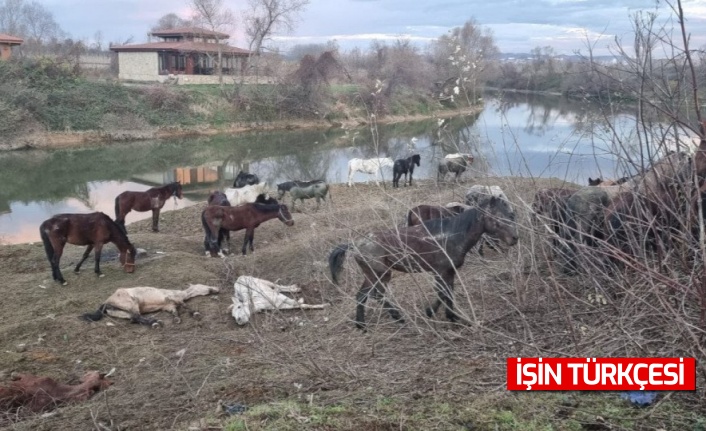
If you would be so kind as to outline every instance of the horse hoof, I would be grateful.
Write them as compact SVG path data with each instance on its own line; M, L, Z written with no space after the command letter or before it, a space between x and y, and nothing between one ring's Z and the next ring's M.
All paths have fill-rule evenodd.
M201 313L197 312L194 312L192 316L193 318L197 320L201 320L202 316Z
M161 322L159 321L155 322L154 321L151 325L152 328L155 329L161 326Z
M65 281L60 281L60 283L64 286L66 286L68 283Z
M181 323L181 319L180 317L176 317L173 319L173 323L175 324L179 324Z
M426 313L427 317L432 318L434 314L434 313L431 307L427 307L426 309Z
M74 270L75 275L76 274L80 274L80 270Z
M100 278L102 278L106 276L102 273L96 275Z

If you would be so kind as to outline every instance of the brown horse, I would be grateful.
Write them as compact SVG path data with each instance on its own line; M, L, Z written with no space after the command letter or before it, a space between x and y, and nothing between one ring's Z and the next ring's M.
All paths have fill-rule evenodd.
M130 273L134 272L136 251L134 246L130 242L123 229L108 216L101 212L95 212L88 214L60 214L44 221L40 226L40 235L43 242L47 257L51 265L53 279L65 285L67 284L60 271L59 264L65 244L83 245L87 246L82 258L74 269L74 273L79 273L81 265L88 257L91 251L95 248L95 273L100 277L104 276L100 270L100 258L103 245L110 242L114 243L120 251L119 259L126 272Z
M476 208L469 209L454 217L442 219L434 219L417 226L375 232L357 240L351 244L343 244L336 247L329 256L329 266L334 284L338 284L338 275L342 267L345 255L349 249L353 250L356 261L364 275L364 281L357 294L356 325L359 329L365 329L364 305L370 295L377 299L383 298L383 306L395 321L403 321L401 314L397 308L384 298L385 288L391 277L392 269L404 272L432 272L435 276L435 288L439 298L426 312L430 318L444 301L446 317L452 322L457 320L453 302L453 286L456 270L462 266L469 250L474 246L484 233L497 237L511 246L517 243L518 237L514 212L507 201L493 196L485 203Z
M452 217L457 215L464 211L467 207L459 205L448 207L421 204L409 210L407 216L407 226L414 226L419 225L426 221L433 219L446 218Z
M115 199L115 206L116 222L125 229L125 216L132 210L140 212L152 210L152 231L158 232L159 217L160 211L163 207L167 199L172 196L182 199L183 197L181 184L177 181L164 186L151 188L143 192L129 191L122 192Z
M202 223L205 233L204 247L213 257L217 257L221 246L222 237L220 233L221 229L228 231L235 231L246 229L245 237L241 253L245 256L248 244L251 252L254 251L253 244L255 228L265 221L276 218L288 226L292 226L294 222L286 205L272 204L247 203L235 207L209 206L202 212Z

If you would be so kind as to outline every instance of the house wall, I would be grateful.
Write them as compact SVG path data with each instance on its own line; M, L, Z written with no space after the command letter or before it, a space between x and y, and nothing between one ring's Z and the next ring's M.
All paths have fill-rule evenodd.
M118 52L119 74L119 79L124 80L149 81L161 81L158 71L158 54L155 52Z
M11 46L8 44L0 44L0 60L6 60L10 58L11 54Z

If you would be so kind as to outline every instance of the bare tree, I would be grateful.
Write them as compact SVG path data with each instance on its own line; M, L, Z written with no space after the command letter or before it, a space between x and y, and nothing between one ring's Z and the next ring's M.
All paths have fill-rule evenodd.
M202 27L214 32L227 32L231 31L235 23L235 19L232 11L225 6L223 0L192 0L191 5L194 11L193 24L197 26ZM223 81L222 64L222 44L217 37L217 52L216 65L219 82L222 86Z
M295 22L298 16L305 8L309 4L309 0L249 0L250 10L245 19L246 25L246 33L250 40L249 45L250 54L248 60L249 62L253 55L259 55L265 47L264 44L268 40L275 34L281 32L288 32L293 30ZM259 64L255 64L256 78L259 74L258 68Z
M152 27L152 31L168 30L180 27L187 27L192 25L192 22L190 20L181 18L177 14L173 13L168 13L160 18L155 26Z
M24 50L34 50L41 49L42 45L47 43L53 40L65 38L65 34L55 20L52 14L46 8L36 1L28 2L25 0L0 0L0 32L6 33L21 37L25 39L25 43L21 49Z

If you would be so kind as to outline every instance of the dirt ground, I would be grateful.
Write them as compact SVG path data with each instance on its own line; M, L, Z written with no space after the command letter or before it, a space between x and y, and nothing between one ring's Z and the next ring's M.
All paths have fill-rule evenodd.
M566 315L542 305L550 294L543 279L551 268L526 256L537 245L527 229L521 229L520 244L507 252L488 251L483 259L472 250L458 276L456 289L457 307L468 323L451 324L442 319L426 319L422 308L435 297L428 275L394 274L389 293L408 318L404 325L395 324L374 300L366 311L371 330L365 335L353 327L354 296L361 279L349 258L340 289L329 282L327 259L332 247L377 228L403 225L407 208L422 203L459 202L474 179L458 184L437 185L431 181L400 189L378 188L375 184L331 187L331 200L318 209L312 200L297 208L292 228L272 219L256 229L253 255L233 254L225 259L205 257L200 216L203 204L162 214L160 233L151 233L148 219L128 225L129 239L147 254L139 258L134 275L121 271L110 244L104 251L108 258L102 265L105 278L96 278L92 271L92 256L78 275L71 270L84 249L68 245L60 265L69 285L53 284L42 244L0 246L0 383L8 380L12 372L34 373L74 382L84 371L116 369L113 386L83 404L60 407L50 416L0 413L0 427L22 430L306 429L328 430L455 429L702 429L706 421L702 407L677 394L646 416L613 394L542 393L510 393L504 390L506 356L568 355L571 334L558 325ZM178 325L166 313L158 314L165 327L153 329L110 318L91 324L78 319L79 314L95 310L116 288L138 286L183 289L193 282L221 287L220 295L192 299L189 305L204 316L198 322L184 313ZM234 279L243 274L301 286L306 303L330 303L326 310L267 312L254 316L250 324L238 327L228 311ZM518 208L518 222L529 227L527 206L537 188L560 184L551 180L483 179L484 184L500 184ZM590 330L600 331L602 323L587 315L584 302L578 301L571 314L577 325L589 331L585 345L590 345ZM238 403L250 408L242 416L220 413L218 406ZM231 250L240 250L243 232L231 234Z

